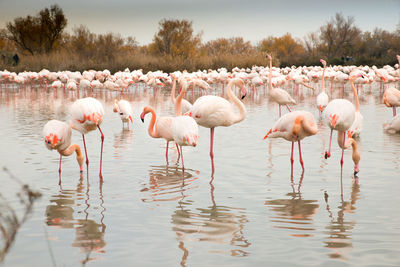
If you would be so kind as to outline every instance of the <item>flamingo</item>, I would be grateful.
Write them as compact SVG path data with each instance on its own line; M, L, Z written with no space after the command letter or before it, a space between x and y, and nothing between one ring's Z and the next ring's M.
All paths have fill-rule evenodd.
M100 168L99 177L102 182L102 155L103 151L104 135L100 127L103 120L104 110L102 105L96 98L89 97L76 100L71 107L71 125L72 129L79 131L82 135L85 152L87 168L89 163L84 135L89 132L95 130L96 128L100 131L101 135L101 145L100 164Z
M293 154L294 142L298 141L299 151L299 160L302 167L302 173L304 173L304 165L301 153L301 148L300 141L306 137L314 135L318 132L318 130L313 116L310 112L301 110L288 113L281 117L267 133L264 137L264 139L269 138L276 138L281 137L288 141L292 142L291 155L291 176L293 176Z
M391 121L385 124L384 125L384 130L391 134L395 134L396 132L400 132L400 114L399 114L395 116L391 119Z
M272 57L268 54L267 53L267 57L269 60L269 66L270 64L269 73L269 92L271 99L275 102L279 104L279 118L281 115L281 105L285 105L289 111L290 112L292 111L288 105L291 104L296 104L296 101L290 96L288 92L282 89L278 88L273 88L272 83Z
M177 78L176 77L174 74L171 74L172 80L173 78L173 83L171 91L171 100L174 105L176 105L175 93L176 89ZM182 98L182 102L181 105L182 109L182 113L186 113L187 112L192 108L192 104L186 100Z
M67 123L56 120L51 120L46 123L42 131L45 142L46 147L50 150L54 150L55 149L59 152L60 156L59 169L59 174L61 175L61 164L62 156L69 156L76 152L76 158L78 163L80 167L81 174L83 170L83 157L80 146L76 144L71 144L71 132L72 132L71 128ZM61 176L60 177L59 184L61 183Z
M354 85L354 82L357 77L364 77L360 74L358 75L354 75L349 77L350 84L352 88L355 98L355 104L356 109L354 122L353 123L348 131L348 136L353 138L359 136L362 130L363 126L363 117L360 111L360 107L358 95L357 91Z
M383 100L384 104L388 107L392 107L393 109L393 116L396 116L396 107L400 106L400 91L395 88L391 87L386 89L383 95Z
M323 65L322 81L321 86L321 92L318 94L317 99L317 106L321 114L327 105L329 101L329 98L325 91L325 84L324 80L326 67L326 61L322 59L320 59L320 61Z
M206 95L199 98L195 101L191 110L188 114L196 120L199 125L210 129L210 154L212 166L212 173L213 175L215 170L214 163L213 143L214 137L214 129L218 126L223 126L227 127L240 122L244 120L246 116L246 109L244 105L232 92L232 86L234 85L240 88L242 95L242 99L246 96L246 91L243 79L235 78L229 81L226 91L229 99L233 102L233 104L221 97L212 95ZM239 114L234 113L234 105L239 109Z
M176 100L175 107L175 117L171 125L173 138L176 144L180 146L180 154L182 158L182 166L184 169L183 153L182 146L196 146L198 141L198 125L192 117L188 116L182 116L182 110L181 108L183 96L185 95L188 85L186 81L183 81L182 88L181 92Z
M331 153L330 154L331 148L332 136L333 130L338 130L338 143L342 150L342 155L340 163L341 165L341 183L342 185L343 162L344 150L346 147L345 143L346 131L350 128L354 121L355 117L355 108L353 104L349 101L345 99L334 99L328 103L323 113L326 122L331 129L329 146L329 150L325 152L325 157L326 159L330 157Z
M151 106L145 106L140 116L140 117L143 123L144 123L144 118L147 113L151 113L152 117L148 128L148 132L151 137L156 138L163 138L167 141L166 152L166 159L168 163L168 154L169 142L174 140L172 133L172 127L171 129L173 118L171 117L158 117L158 119L156 113L154 110ZM176 146L178 150L178 155L180 155L179 149L177 143Z
M124 129L124 123L126 122L128 126L128 130L129 128L129 122L130 120L132 124L133 122L132 113L132 109L131 104L127 101L122 99L118 101L119 100L115 99L114 104L113 111L117 113L119 113L122 123Z

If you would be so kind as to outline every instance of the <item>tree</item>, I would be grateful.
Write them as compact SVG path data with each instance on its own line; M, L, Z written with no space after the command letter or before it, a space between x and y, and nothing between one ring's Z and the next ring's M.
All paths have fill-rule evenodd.
M215 40L209 41L204 45L203 49L205 49L207 54L212 55L228 54L239 55L239 54L243 55L251 53L253 50L253 48L250 42L251 41L246 41L241 37L234 37L230 38L219 38Z
M67 25L67 21L61 8L57 5L52 5L50 9L46 8L40 11L38 15L34 17L29 15L25 18L19 17L13 20L15 22L8 22L6 26L9 33L9 39L15 42L16 45L23 50L27 51L33 55L38 53L49 52L52 50L56 42L60 39L62 32Z
M192 22L185 20L170 20L164 19L159 22L159 31L155 35L153 39L153 43L151 43L149 48L151 53L156 54L176 56L193 57L197 52L197 50L201 42L201 34L193 36Z

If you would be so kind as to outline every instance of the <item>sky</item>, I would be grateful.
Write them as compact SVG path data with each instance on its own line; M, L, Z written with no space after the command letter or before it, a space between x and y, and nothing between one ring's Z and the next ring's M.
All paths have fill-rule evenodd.
M163 19L185 19L193 22L194 34L202 33L202 40L207 41L219 38L243 37L245 41L250 41L254 44L269 36L278 37L288 33L301 39L311 32L315 32L338 12L346 16L354 16L355 24L363 31L371 31L376 27L393 32L400 21L400 0L365 0L361 1L341 0L321 0L317 1L305 0L283 0L279 1L261 0L200 0L196 1L186 0L90 0L74 0L62 1L40 0L0 0L0 28L5 28L6 23L12 21L17 17L24 17L28 15L36 15L40 10L53 4L58 4L63 10L68 20L67 31L71 32L74 27L85 24L93 33L120 33L123 37L134 36L141 46L150 43L158 29L158 22Z

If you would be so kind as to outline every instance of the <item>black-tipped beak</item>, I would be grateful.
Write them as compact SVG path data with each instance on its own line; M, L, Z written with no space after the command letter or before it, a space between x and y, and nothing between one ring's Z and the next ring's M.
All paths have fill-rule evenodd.
M354 171L354 176L357 177L358 172L356 171Z
M247 94L245 94L240 98L243 99L244 99Z
M144 118L141 118L141 120L144 124Z
M80 170L80 174L83 174L83 170Z

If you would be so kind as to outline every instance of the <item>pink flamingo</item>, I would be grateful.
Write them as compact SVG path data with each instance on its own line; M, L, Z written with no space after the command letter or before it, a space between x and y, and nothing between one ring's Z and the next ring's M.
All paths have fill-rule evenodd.
M238 78L234 78L229 81L226 92L230 101L230 102L224 98L212 95L206 95L199 98L194 103L189 115L194 118L199 125L210 129L210 154L212 166L212 173L213 175L215 170L214 163L213 143L214 137L214 129L218 126L223 126L227 127L240 122L246 118L246 109L244 105L232 92L232 86L234 85L240 88L242 95L242 99L246 96L246 91L244 81ZM234 105L239 109L239 114L234 113Z
M349 77L350 84L352 88L354 94L355 100L355 105L356 109L354 122L353 123L348 131L348 136L351 137L359 137L360 134L363 128L363 117L360 111L360 107L358 93L354 85L354 81L359 77L364 77L360 74L356 75L354 75Z
M173 74L171 74L172 80L173 78L173 83L171 91L171 99L172 103L176 106L176 101L175 97L176 87L177 79L175 75ZM181 104L182 110L183 113L189 112L192 107L192 104L188 101L187 100L182 98Z
M182 102L183 97L187 91L188 85L186 81L183 81L182 85L182 89L176 101L175 106L175 116L171 125L173 138L176 144L180 146L180 154L182 158L182 166L184 169L183 153L182 146L196 146L198 141L198 125L192 117L188 116L182 116L182 112L181 108Z
M52 120L47 122L44 127L42 132L45 140L45 144L48 149L52 150L56 149L60 154L59 169L59 184L61 184L61 164L62 156L69 156L76 152L76 158L78 163L80 167L81 174L83 170L83 156L80 149L79 145L75 144L71 144L71 132L72 132L71 128L67 123L56 120Z
M395 88L391 87L386 89L383 95L383 100L384 104L388 107L392 107L393 109L393 116L396 116L396 107L400 106L400 91Z
M152 107L148 106L147 106L145 107L144 107L143 111L140 116L141 119L143 123L144 121L145 116L148 112L152 114L152 117L148 128L148 132L151 137L156 138L163 138L167 141L166 152L166 159L168 163L168 154L169 142L174 140L172 133L172 127L171 129L173 118L173 117L157 117L156 113ZM180 155L179 148L177 144L176 145L176 146L178 150L178 155Z
M323 69L321 87L321 92L318 94L317 99L317 106L321 114L329 102L329 98L325 91L325 80L324 82L326 66L326 61L322 59L320 59L320 61L323 65Z
M127 101L122 99L118 101L119 100L115 99L113 109L114 112L119 114L122 122L123 127L124 129L124 123L126 122L128 126L128 130L129 128L129 122L130 120L132 124L133 123L132 112L132 108L131 104Z
M278 88L273 88L272 83L272 57L268 54L267 53L267 57L269 60L269 66L270 64L269 73L269 92L271 99L275 102L279 104L279 118L281 115L281 105L285 105L289 111L290 113L291 111L289 104L296 104L296 101L290 96L288 92L282 89Z
M100 169L99 176L101 181L103 180L102 175L102 155L103 151L104 135L100 127L103 120L104 110L102 105L97 99L89 97L76 100L71 107L71 125L72 129L79 131L82 135L85 152L87 168L89 163L84 135L89 132L98 129L101 134L101 144L100 165Z
M288 113L281 117L267 133L264 138L265 139L268 137L272 138L276 138L281 137L288 141L292 142L291 155L291 176L293 176L293 161L294 163L293 154L294 142L298 141L299 151L299 160L302 167L302 173L304 173L304 165L301 152L301 148L300 141L306 137L309 136L315 135L318 131L313 115L307 111L293 111L295 112Z

